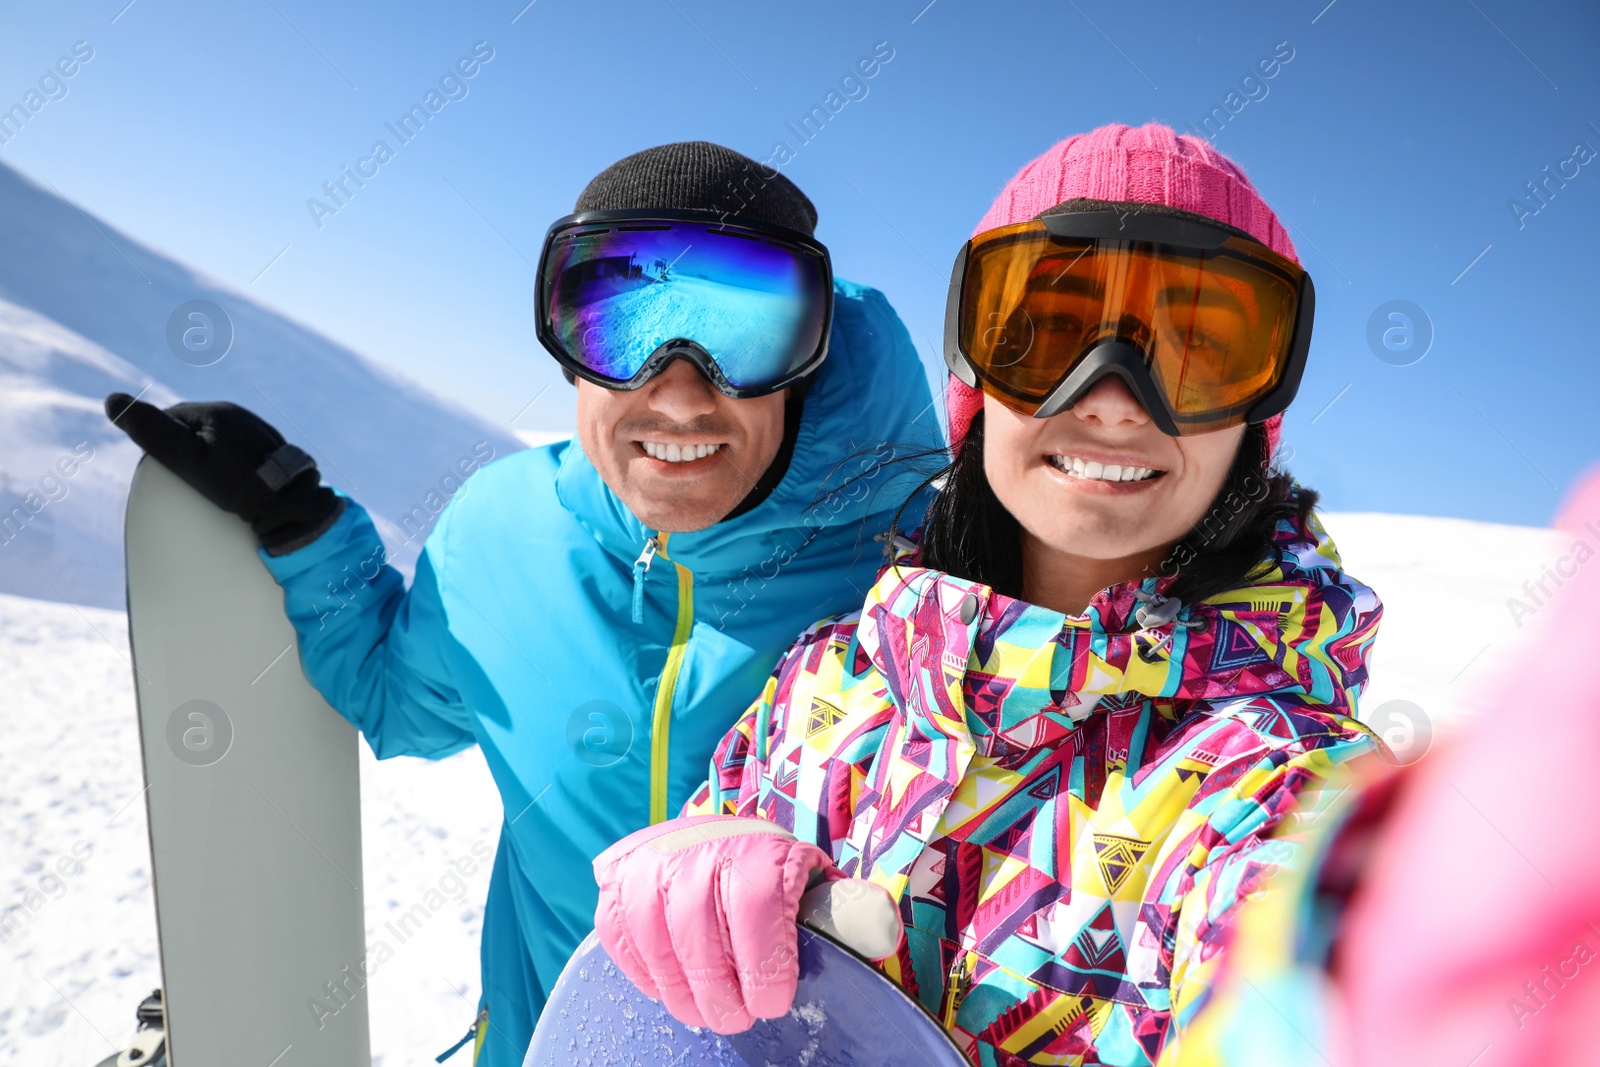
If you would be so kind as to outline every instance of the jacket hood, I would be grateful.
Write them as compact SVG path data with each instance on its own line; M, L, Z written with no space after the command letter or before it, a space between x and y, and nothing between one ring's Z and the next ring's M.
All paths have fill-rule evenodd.
M775 536L802 527L802 542L824 531L861 526L862 552L876 551L870 540L887 529L890 518L920 480L912 465L888 461L944 444L926 375L905 327L885 297L876 290L836 278L834 314L827 357L809 384L791 462L782 480L762 503L744 514L699 531L671 534L669 554L701 578L732 575L771 554ZM577 442L566 450L556 479L560 500L609 552L631 566L647 538L658 533L640 522L607 485Z
M928 568L895 566L886 569L865 601L861 645L887 680L894 701L921 733L958 740L959 747L994 757L1051 745L1095 712L1136 705L1150 697L1171 718L1174 702L1235 700L1264 695L1287 696L1353 717L1356 699L1367 678L1367 659L1382 607L1372 590L1343 573L1336 548L1314 515L1305 527L1282 521L1275 534L1272 566L1251 584L1191 606L1161 599L1170 576L1110 587L1095 595L1082 616L1068 616L997 593L988 587Z

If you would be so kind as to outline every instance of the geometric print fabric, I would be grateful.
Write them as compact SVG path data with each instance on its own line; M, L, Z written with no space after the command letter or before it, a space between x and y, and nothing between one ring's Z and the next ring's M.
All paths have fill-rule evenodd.
M898 953L879 966L938 1017L977 1064L1154 1064L1172 1028L1183 1026L1206 1000L1220 942L1240 903L1260 892L1276 857L1265 841L1304 792L1317 789L1337 765L1373 747L1372 735L1353 718L1382 607L1371 590L1343 574L1332 543L1314 518L1303 528L1279 525L1271 564L1252 585L1181 609L1182 624L1140 630L1134 613L1144 596L1164 594L1169 577L1104 589L1081 617L1066 617L942 572L902 563L886 567L859 614L818 622L783 657L761 696L718 747L710 779L684 811L761 816L826 849L845 872L879 883L897 899L908 934Z

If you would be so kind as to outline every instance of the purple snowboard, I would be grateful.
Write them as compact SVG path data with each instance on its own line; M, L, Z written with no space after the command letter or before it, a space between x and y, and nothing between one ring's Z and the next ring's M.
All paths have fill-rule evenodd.
M879 971L828 938L803 926L799 927L800 976L794 1008L780 1020L760 1020L747 1032L726 1037L685 1026L670 1016L661 1004L644 996L622 973L591 933L579 947L557 981L530 1044L523 1067L559 1067L579 1063L602 1067L667 1064L677 1067L766 1067L770 1064L804 1064L808 1067L971 1067L937 1020Z

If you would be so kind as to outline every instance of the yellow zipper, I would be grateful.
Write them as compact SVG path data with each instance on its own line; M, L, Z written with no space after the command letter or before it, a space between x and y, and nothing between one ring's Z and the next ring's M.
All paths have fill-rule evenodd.
M678 581L678 613L674 632L658 687L653 710L651 768L650 824L660 823L668 818L668 760L672 705L693 621L693 575L686 567L671 560L666 551L669 533L660 533L658 555L674 564Z
M947 1031L952 1030L960 1007L970 989L972 975L977 959L976 954L970 951L963 953L950 977L947 987L946 1007L943 1016L943 1025Z
M480 1011L477 1021L472 1063L477 1064L479 1060L488 1029L488 1009L485 1005Z

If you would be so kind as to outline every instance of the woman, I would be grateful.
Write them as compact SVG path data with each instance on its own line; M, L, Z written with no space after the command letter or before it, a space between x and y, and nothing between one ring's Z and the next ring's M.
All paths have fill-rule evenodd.
M854 876L886 890L897 906L905 937L879 966L940 1019L977 1064L1150 1064L1203 1001L1218 946L1239 903L1257 892L1278 857L1267 835L1341 763L1375 744L1353 717L1381 607L1370 590L1342 574L1336 552L1310 511L1316 496L1269 467L1283 410L1295 392L1309 337L1312 293L1281 225L1237 167L1202 142L1155 126L1103 128L1058 144L1008 183L958 260L947 324L953 461L923 528L920 551L887 566L859 613L822 621L802 635L714 757L710 780L680 818L629 837L598 858L600 940L632 979L685 1022L731 1033L787 1011L794 992L795 908L808 880Z

